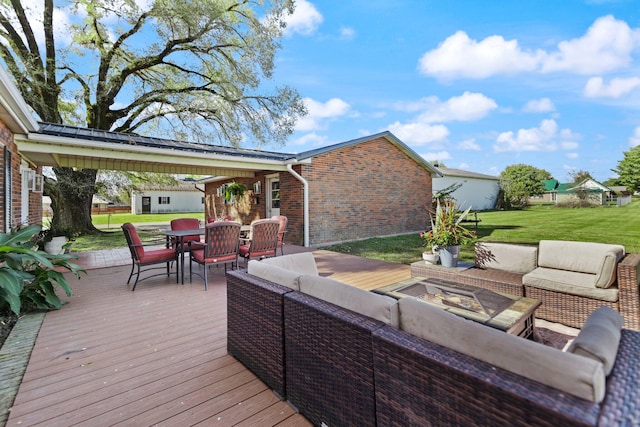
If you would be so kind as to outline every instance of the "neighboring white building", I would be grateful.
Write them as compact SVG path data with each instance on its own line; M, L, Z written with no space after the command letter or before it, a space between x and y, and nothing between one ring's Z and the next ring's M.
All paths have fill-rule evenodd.
M443 177L433 177L432 189L434 194L454 184L458 183L462 184L452 195L457 201L461 209L465 209L470 206L472 210L476 211L493 209L495 207L497 198L500 190L499 185L499 177L481 174L468 171L443 167L438 167L438 170L442 173Z
M204 212L205 198L204 192L198 189L195 182L185 182L175 186L148 186L133 192L131 198L131 213L135 214L154 213L198 212Z

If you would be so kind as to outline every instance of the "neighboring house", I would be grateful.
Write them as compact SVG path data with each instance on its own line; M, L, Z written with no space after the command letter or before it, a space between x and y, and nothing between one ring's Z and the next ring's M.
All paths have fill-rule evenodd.
M131 199L131 214L159 213L196 212L204 212L205 200L203 191L197 188L194 181L188 182L182 182L178 185L164 186L146 186L132 192Z
M433 179L433 194L455 184L462 184L456 191L451 194L457 201L461 209L465 209L470 206L472 210L476 211L493 209L495 208L500 189L499 183L500 179L499 177L472 172L464 170L441 167L437 167L443 176Z
M230 179L211 179L206 183L207 217L214 215L213 205L218 216L227 214L248 224L255 219L281 214L288 217L288 232L285 241L298 244L308 241L308 246L317 246L378 236L386 236L410 233L426 229L432 197L432 175L439 176L439 171L414 152L389 131L294 155L288 161L291 169L285 172L257 171L253 179L234 178L249 188L248 204L225 204L220 187Z
M578 184L572 183L562 183L553 179L544 181L545 190L542 196L529 198L529 202L538 202L569 203L575 202L581 199L595 205L604 205L615 196L615 192L610 188L590 178L588 178Z
M107 213L109 207L112 203L105 199L95 194L92 199L92 214ZM53 212L51 206L51 198L48 196L42 196L42 210L43 216L48 217L52 216Z

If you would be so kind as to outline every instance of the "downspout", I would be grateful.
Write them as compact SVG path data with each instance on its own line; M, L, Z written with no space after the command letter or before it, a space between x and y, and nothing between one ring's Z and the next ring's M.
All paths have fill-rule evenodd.
M300 175L294 171L291 163L287 163L287 170L298 180L303 184L303 217L304 239L304 247L309 247L309 197L308 182Z

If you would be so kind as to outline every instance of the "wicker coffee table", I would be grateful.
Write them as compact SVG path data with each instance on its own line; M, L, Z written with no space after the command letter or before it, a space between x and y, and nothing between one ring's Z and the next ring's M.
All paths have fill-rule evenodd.
M534 334L534 311L542 304L539 300L513 295L493 292L488 290L445 280L420 277L412 277L412 278L373 290L374 292L391 296L395 298L414 297L426 303L435 305L454 314L521 337L532 339Z

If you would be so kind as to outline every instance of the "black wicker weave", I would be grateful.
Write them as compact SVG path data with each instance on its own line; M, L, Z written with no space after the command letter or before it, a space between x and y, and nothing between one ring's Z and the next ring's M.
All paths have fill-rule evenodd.
M299 292L285 294L285 329L287 392L288 400L306 417L316 425L343 426L376 426L373 362L371 339L371 332L385 325L383 323Z
M607 382L607 394L603 404L595 404L563 393L555 389L495 367L478 360L390 327L385 327L373 333L377 412L378 426L601 426L637 426L640 421L639 398L640 379L637 360L640 333L624 330L620 349L614 370Z
M278 394L282 398L286 398L283 305L283 295L293 290L291 289L257 277L240 270L227 271L227 348L229 353L235 357Z

